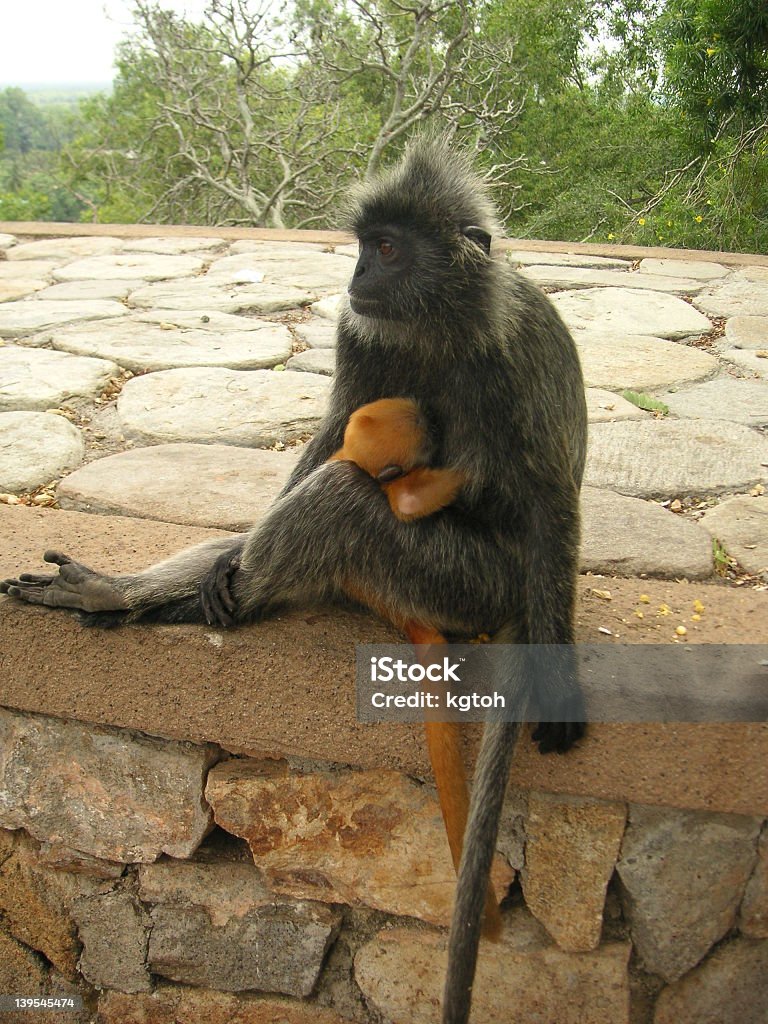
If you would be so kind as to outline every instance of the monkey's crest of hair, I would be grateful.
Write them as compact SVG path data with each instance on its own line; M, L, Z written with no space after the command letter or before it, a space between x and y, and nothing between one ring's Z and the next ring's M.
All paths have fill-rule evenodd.
M402 224L428 236L432 235L454 245L463 228L473 225L480 227L492 236L500 234L498 218L484 181L474 170L467 156L441 139L421 137L409 143L402 160L352 192L348 221L357 235L373 225Z

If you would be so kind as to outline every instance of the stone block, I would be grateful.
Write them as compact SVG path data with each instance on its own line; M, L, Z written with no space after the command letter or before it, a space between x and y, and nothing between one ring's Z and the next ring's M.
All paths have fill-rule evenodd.
M765 464L768 460L768 439L746 426L721 420L666 420L636 422L600 423L591 427L585 475L585 484L639 497L672 497L713 494L747 488L765 479Z
M642 575L694 579L704 579L712 576L713 566L711 538L701 525L677 515L652 502L606 490L585 486L581 492L582 528L581 564L583 571L634 576Z
M625 270L586 268L570 266L534 266L525 267L521 272L527 278L542 287L565 289L607 287L641 289L655 292L682 295L694 295L703 289L704 282L694 279L667 275L646 273L642 274Z
M598 322L593 329L574 330L573 334L586 384L616 391L627 389L643 392L653 392L676 384L696 382L713 376L719 369L717 358L701 350L659 337L618 331L614 334L605 333L605 327ZM646 412L642 418L650 419Z
M275 891L302 898L366 906L443 925L450 923L456 882L438 803L433 792L395 772L341 772L286 775L260 762L226 762L210 773L206 794L218 825L248 841L255 862ZM498 896L502 898L515 873L498 858L492 873Z
M628 287L599 287L558 293L551 298L570 329L598 329L602 334L622 335L647 335L658 338L676 339L689 337L708 332L712 328L709 320L694 308L676 296L644 291Z
M147 946L151 923L149 915L128 890L124 890L76 900L73 905L73 915L78 925L79 935L84 947L80 962L81 974L94 986L130 993L151 991L152 985L147 963Z
M0 826L25 829L41 841L55 839L84 852L110 861L154 861L163 851L178 857L188 857L197 847L210 827L210 811L204 801L202 792L206 771L216 758L215 748L186 743L168 742L130 733L37 715L28 715L0 709Z
M69 907L72 900L88 888L75 876L48 868L39 859L33 844L22 836L17 844L14 852L0 865L0 909L12 934L27 945L40 952L68 978L75 978L80 946L75 925Z
M61 405L83 405L97 398L110 378L119 374L119 367L106 359L78 356L60 352L9 345L0 347L0 411L14 411L29 410L42 412Z
M763 828L758 845L758 858L752 875L747 885L739 916L739 929L747 937L768 939L768 823Z
M716 537L728 553L748 572L756 574L768 571L768 496L741 495L724 501L706 512L702 518L702 526L712 537Z
M485 1024L629 1024L628 943L612 942L591 953L571 954L558 949L526 911L520 908L508 916L500 943L482 942L473 992L473 1020ZM354 975L369 1004L387 1020L412 1024L439 1024L446 963L446 936L429 931L398 928L381 932L356 954Z
M221 443L257 447L304 438L316 430L325 412L330 390L330 381L321 375L281 373L266 370L240 371L217 367L165 370L134 378L124 386L116 406L126 436L148 444L186 441L208 443Z
M232 317L239 325L238 329L229 328L214 332L208 323L182 327L170 320L153 323L135 315L118 319L89 323L67 325L42 333L57 350L83 357L89 356L112 361L136 373L187 367L226 367L239 370L250 370L268 368L285 361L290 356L292 339L286 326L238 317Z
M730 275L723 283L714 284L694 298L694 305L703 312L711 316L720 317L745 316L768 316L768 282L764 279L757 280L748 270L740 270Z
M42 959L34 954L30 949L18 941L0 926L0 992L4 995L16 995L35 996L44 995L47 975ZM21 1018L23 1024L30 1021L30 1016L26 1012L9 1014L4 1019L9 1021ZM35 1014L35 1024L42 1020L42 1015Z
M712 956L682 979L662 991L656 1005L654 1024L764 1024L768 1016L768 942L754 942L738 939L718 948Z
M119 253L115 255L98 255L70 262L54 271L53 276L57 281L92 280L109 279L134 280L144 282L161 281L197 275L205 265L201 259L186 254L171 256L167 255Z
M60 508L112 515L130 516L198 526L212 526L227 530L246 531L265 515L289 478L301 449L278 451L244 448L228 445L183 444L179 443L137 448L90 462L65 478L56 490Z
M708 815L633 806L617 869L624 888L624 907L635 948L645 969L671 982L679 979L702 959L713 945L734 926L745 888L756 861L756 841L761 822L754 818L718 814Z
M521 874L522 887L527 906L561 948L574 953L596 949L600 940L606 891L618 856L626 818L625 805L533 793L529 796L526 835L525 866Z
M349 1024L348 1018L342 1018L331 1010L324 1009L313 1002L295 1001L278 997L262 997L251 995L239 995L172 985L160 985L153 993L127 995L116 992L105 992L100 996L98 1007L100 1024L296 1024Z
M334 348L312 348L291 357L286 364L286 369L292 371L299 371L319 374L327 376L334 376L336 363L335 352Z
M125 306L116 301L95 299L86 301L72 301L35 299L34 301L22 300L5 302L0 307L0 338L19 338L54 326L78 321L97 320L122 316L125 312ZM18 266L23 269L27 265L19 262Z
M233 915L224 923L215 923L207 910L201 907L178 905L158 905L152 908L148 960L152 972L182 983L226 991L256 990L308 997L315 985L326 953L335 938L341 920L338 912L322 905L302 902L274 901L269 904Z
M44 412L0 412L0 491L18 494L33 490L60 477L80 464L84 456L85 447L80 431L64 417Z

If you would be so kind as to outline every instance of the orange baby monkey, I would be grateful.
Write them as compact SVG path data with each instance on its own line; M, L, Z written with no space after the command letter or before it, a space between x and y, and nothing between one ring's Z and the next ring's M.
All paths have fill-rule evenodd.
M344 436L344 445L331 459L352 461L381 483L393 512L398 519L407 521L430 515L453 502L464 481L463 475L456 470L430 468L426 465L430 452L429 438L426 420L414 401L402 397L377 400L359 408L350 416Z
M430 468L425 464L431 455L427 422L415 402L404 397L377 400L361 407L350 416L345 432L343 446L330 459L352 461L380 483L395 516L404 522L428 516L451 504L465 481L463 473L447 468ZM454 867L458 872L469 805L469 796L458 724L427 720L425 724L427 743ZM350 592L350 596L360 599L404 632L417 648L421 662L430 663L430 646L447 642L435 625L400 618L365 595ZM489 885L486 901L483 930L488 938L497 938L502 924L495 895Z

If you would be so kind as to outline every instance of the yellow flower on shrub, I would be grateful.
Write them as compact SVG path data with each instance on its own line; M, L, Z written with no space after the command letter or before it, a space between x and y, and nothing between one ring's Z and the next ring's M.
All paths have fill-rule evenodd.
M643 227L646 223L646 219L642 217L638 219L638 224Z

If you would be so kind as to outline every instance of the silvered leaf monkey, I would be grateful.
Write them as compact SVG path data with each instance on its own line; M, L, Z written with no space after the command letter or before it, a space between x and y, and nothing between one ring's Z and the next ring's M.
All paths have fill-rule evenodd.
M2 584L1 590L29 603L78 609L94 624L138 621L239 623L256 621L281 604L360 597L395 621L426 623L457 640L488 632L500 643L521 645L509 659L508 687L532 718L545 702L549 717L532 734L542 752L566 750L584 731L572 638L579 539L578 499L586 450L586 412L583 382L574 343L550 300L491 252L491 238L498 229L492 205L466 159L439 142L423 140L411 146L400 164L362 187L352 198L350 223L359 240L360 253L337 324L337 364L328 413L267 517L248 535L206 542L136 575L104 576L54 551L44 556L59 567L54 575L25 574ZM433 514L407 523L396 518L379 483L352 462L328 459L343 446L344 428L355 409L380 398L411 397L435 427L436 446L431 465L451 467L466 479L455 501ZM468 1018L483 908L517 724L500 722L486 725L475 775L451 934L443 1016L444 1024L464 1024ZM540 675L536 694L527 693L528 645L547 645L549 673Z

